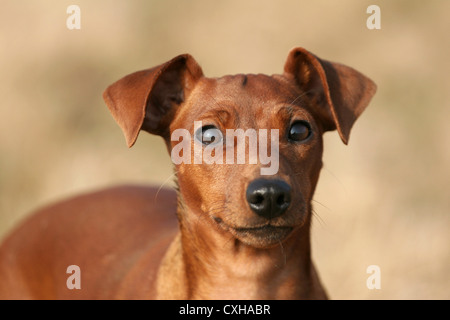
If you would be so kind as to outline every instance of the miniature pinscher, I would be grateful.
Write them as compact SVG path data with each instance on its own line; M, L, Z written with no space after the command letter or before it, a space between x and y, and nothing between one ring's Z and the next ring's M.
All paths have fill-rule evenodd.
M322 133L336 129L343 142L347 145L352 126L369 103L376 90L375 83L359 72L347 66L321 59L303 48L294 48L289 52L283 73L270 76L261 74L241 74L216 78L206 78L197 62L188 54L180 55L161 65L128 75L109 86L104 93L104 99L114 118L122 129L129 147L133 145L142 130L162 137L174 163L176 190L137 186L123 186L83 195L46 207L30 217L5 239L0 249L0 298L7 299L326 299L327 295L311 259L310 230L312 215L312 201L322 164L323 143ZM78 267L78 287L70 288L67 283L70 274L65 270L74 265Z

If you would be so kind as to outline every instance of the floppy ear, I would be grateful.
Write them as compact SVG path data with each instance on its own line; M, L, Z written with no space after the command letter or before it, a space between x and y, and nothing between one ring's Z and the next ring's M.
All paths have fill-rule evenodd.
M354 123L367 106L376 91L376 86L374 82L359 72L351 68L344 65L320 59L303 48L295 48L290 51L284 67L285 75L294 77L298 85L306 95L310 97L318 109L316 110L320 117L325 130L337 130L343 142L347 145L351 129Z
M129 147L133 146L141 129L150 133L159 135L169 140L169 126L179 105L183 103L194 87L198 79L203 76L201 68L189 54L180 55L165 63L150 69L136 72L126 76L108 87L102 95L115 120L122 129Z

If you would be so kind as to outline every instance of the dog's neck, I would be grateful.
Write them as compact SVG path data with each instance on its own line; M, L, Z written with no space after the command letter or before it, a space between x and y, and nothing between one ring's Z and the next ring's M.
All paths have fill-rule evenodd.
M310 249L310 219L298 230L282 243L271 248L261 249L251 247L237 240L229 233L218 226L209 218L200 218L183 206L179 206L180 228L180 233L173 242L168 252L158 275L158 296L162 298L185 299L291 299L326 298L324 291L318 292L319 282L311 260Z

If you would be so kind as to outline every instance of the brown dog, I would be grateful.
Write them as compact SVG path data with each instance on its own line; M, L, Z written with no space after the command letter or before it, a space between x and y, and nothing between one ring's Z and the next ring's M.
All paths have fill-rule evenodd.
M0 249L0 298L63 299L84 298L233 299L323 299L327 297L311 260L310 247L311 203L322 165L322 132L336 129L347 144L352 125L368 104L377 89L373 82L352 68L320 59L304 49L296 48L290 52L282 75L235 75L214 79L204 77L201 69L190 55L181 55L159 66L131 74L111 85L104 93L106 103L125 135L128 145L132 147L141 129L163 137L170 153L185 160L176 162L177 192L146 187L125 186L82 196L45 208L31 217L7 238ZM258 150L271 148L271 156L276 156L276 171L265 176L260 169L268 167L261 159L251 162L250 152L246 151L245 163L214 162L208 163L196 161L195 156L209 148L216 161L237 157L238 135L229 137L227 129L277 130L278 137L258 146ZM72 265L78 266L78 289L69 287L67 268ZM180 137L174 138L176 132L187 133L184 150L179 149ZM252 147L249 135L245 147ZM201 121L202 125L195 127L196 121Z

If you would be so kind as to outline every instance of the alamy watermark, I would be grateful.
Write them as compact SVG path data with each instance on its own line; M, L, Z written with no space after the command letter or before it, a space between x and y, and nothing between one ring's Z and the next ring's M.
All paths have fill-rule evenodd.
M366 269L366 273L371 275L366 279L366 287L370 290L381 290L381 268L377 265L369 265ZM66 273L71 275L66 279L66 287L70 290L76 289L81 290L81 268L77 265L71 265L66 268Z
M66 27L70 30L77 30L81 29L81 10L79 6L77 5L69 5L66 10L66 13L70 15L66 18Z
M202 127L202 121L194 121L194 136L186 129L178 129L174 130L171 136L171 141L180 141L172 148L171 155L172 162L177 165L182 163L187 164L200 164L204 163L209 164L259 164L263 165L260 170L261 175L274 175L278 172L279 166L279 129L248 129L244 131L243 129L226 129L225 135L218 129L214 127ZM270 144L270 155L268 149ZM192 140L194 141L192 148Z
M66 283L66 287L71 290L76 289L81 289L81 270L79 266L77 265L71 265L67 267L66 272L68 274L72 274L67 278Z
M376 289L381 289L381 270L379 266L377 265L369 265L366 270L366 273L371 274L371 275L367 278L366 283L367 288L371 290Z
M70 30L77 30L81 29L81 8L77 5L69 5L66 10L66 13L70 15L66 18L66 27ZM377 30L381 29L381 8L377 5L371 5L367 7L366 12L367 14L371 14L366 21L366 25L369 30L377 29Z
M371 5L367 7L366 13L371 14L367 19L366 24L367 28L370 30L378 29L377 30L381 29L381 10L379 6L377 5Z

